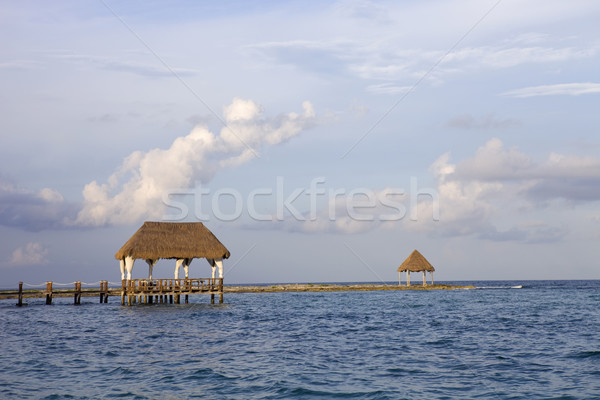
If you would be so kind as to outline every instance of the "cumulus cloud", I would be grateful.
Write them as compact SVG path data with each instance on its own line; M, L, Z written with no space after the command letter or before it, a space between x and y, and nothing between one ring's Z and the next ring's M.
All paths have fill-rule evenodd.
M75 217L77 210L77 206L72 203L66 202L60 193L50 188L44 188L36 192L31 191L20 187L13 182L0 176L0 225L14 227L18 227L30 231L39 231L45 229L57 229L63 227L67 220Z
M379 191L367 189L329 189L329 199L311 212L296 213L274 223L255 222L248 227L256 229L278 229L305 233L322 232L349 234L362 233L376 229L397 228L444 237L469 236L492 241L517 241L527 243L545 243L559 241L570 232L568 221L541 221L532 219L537 210L557 210L550 215L559 215L564 209L564 201L574 204L590 204L600 201L600 158L552 153L539 161L514 147L507 147L498 139L493 138L479 148L473 156L453 164L450 153L443 154L428 168L436 183L432 188L420 187L415 177L407 190L388 188ZM340 190L341 196L330 196Z
M10 259L10 262L12 265L19 266L42 265L47 263L47 258L48 250L43 247L40 243L36 242L30 242L25 245L14 250Z
M265 117L263 107L253 101L236 98L231 104L225 107L223 113L225 125L217 135L202 126L196 126L187 136L177 137L169 149L156 149L146 152L136 151L127 156L114 174L109 177L106 183L91 182L85 186L83 191L84 203L73 224L77 226L96 226L133 223L145 218L160 218L164 212L163 196L171 189L193 188L197 182L206 183L222 168L239 166L257 156L261 148L286 142L301 132L314 126L317 120L312 104L307 101L302 104L303 110L301 114L293 112L272 118Z
M600 159L589 157L569 156L552 153L545 160L537 161L514 147L506 148L499 139L492 139L476 151L474 156L452 165L449 153L443 155L429 168L436 178L440 207L440 219L438 224L425 220L408 226L414 229L445 236L474 235L483 239L498 241L516 240L531 243L558 241L570 230L565 226L552 226L543 222L516 222L510 227L511 219L527 218L527 211L550 207L553 201L588 202L600 202ZM424 213L428 211L429 204L421 203Z
M518 186L520 193L531 199L543 200L562 199L577 201L591 201L600 200L600 159L588 156L574 156L551 153L542 161L535 161L529 156L519 151L516 147L506 148L499 139L492 139L478 149L474 157L462 161L455 166L452 174L448 178L454 181L465 182L512 183Z
M522 88L509 91L500 94L508 97L523 98L540 96L563 95L577 96L583 94L600 93L600 83L585 82L583 83L572 83L548 85L535 86Z

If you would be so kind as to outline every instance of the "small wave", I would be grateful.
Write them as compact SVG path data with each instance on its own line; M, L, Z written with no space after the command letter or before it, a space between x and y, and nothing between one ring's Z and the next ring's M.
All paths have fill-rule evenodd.
M571 358L578 358L582 359L591 358L595 359L600 358L600 351L594 350L590 351L582 351L571 355Z
M492 286L476 287L476 289L522 289L523 287L522 285L518 285L516 286Z

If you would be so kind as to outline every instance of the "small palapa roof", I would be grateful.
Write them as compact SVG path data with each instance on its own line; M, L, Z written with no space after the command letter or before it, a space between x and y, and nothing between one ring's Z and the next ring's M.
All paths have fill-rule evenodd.
M428 271L428 272L435 271L435 269L418 250L414 250L408 257L400 266L400 267L396 270L400 272L407 271L413 272Z
M202 258L212 259L223 258L229 258L230 253L224 245L217 239L213 233L200 222L185 223L153 222L146 221L139 229L119 250L115 255L116 260L129 256L138 259L161 259Z

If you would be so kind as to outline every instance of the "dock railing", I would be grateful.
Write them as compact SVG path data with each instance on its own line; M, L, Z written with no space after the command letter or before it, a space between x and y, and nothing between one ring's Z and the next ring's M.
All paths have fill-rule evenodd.
M214 303L214 294L219 293L219 302L223 303L223 278L188 278L186 279L140 279L122 280L121 303L131 305L139 301L140 303L167 302L179 304L181 295L185 295L185 303L188 303L188 294L211 293L211 303Z
M159 303L167 302L180 304L180 296L184 295L185 303L188 303L188 294L211 294L211 304L215 303L215 294L219 294L219 303L223 303L223 278L189 278L187 279L142 279L122 280L120 289L118 283L110 289L108 281L99 281L99 287L83 288L83 282L78 281L68 284L60 284L49 281L39 285L26 285L39 288L24 290L24 283L19 281L18 290L0 290L0 299L17 299L17 306L26 305L24 298L45 298L46 305L52 305L54 297L63 297L72 296L76 305L81 304L81 297L99 296L100 303L108 303L108 297L121 295L121 304L150 303ZM73 289L61 288L55 289L55 285L60 286L73 285Z

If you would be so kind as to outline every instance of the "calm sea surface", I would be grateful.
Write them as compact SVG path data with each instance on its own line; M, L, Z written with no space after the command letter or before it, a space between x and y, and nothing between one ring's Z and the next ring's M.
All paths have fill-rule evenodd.
M137 399L209 398L214 399L324 399L335 398L368 399L600 399L600 281L489 281L469 283L483 288L472 290L272 293L250 294L225 294L225 305L209 305L209 296L191 296L192 304L120 306L120 299L111 297L108 304L97 304L98 298L82 298L82 306L72 306L72 299L54 299L55 305L45 306L42 299L29 299L27 307L14 307L15 300L0 301L0 399L132 398Z

